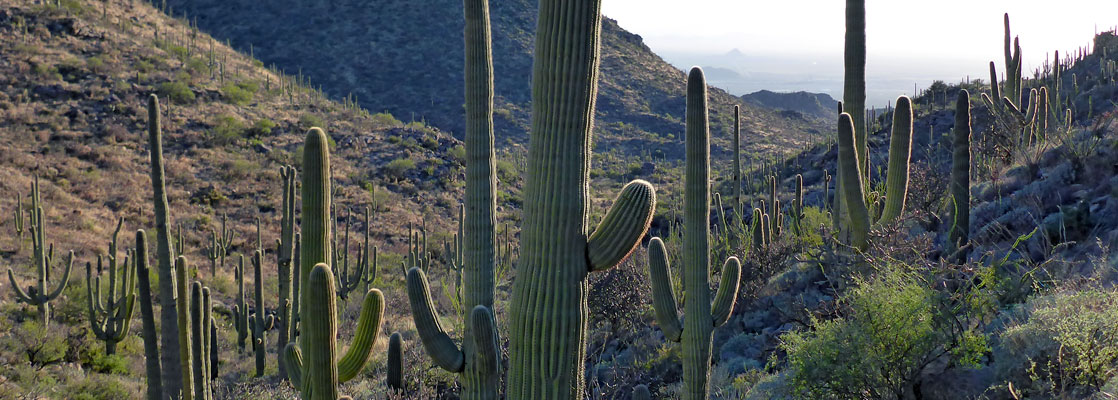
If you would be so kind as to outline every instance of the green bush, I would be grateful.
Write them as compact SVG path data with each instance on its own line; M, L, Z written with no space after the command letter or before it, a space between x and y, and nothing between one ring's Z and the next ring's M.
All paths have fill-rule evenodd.
M276 127L276 123L267 118L263 118L255 122L249 132L251 136L258 136L269 135L272 133L272 129Z
M131 390L118 378L112 378L101 375L91 375L75 384L69 385L65 390L66 394L64 398L76 400L111 400L133 398L137 398L141 395L135 390Z
M173 102L179 104L185 104L193 102L195 100L195 96L189 84L181 80L173 80L175 81L164 82L159 85L158 91L161 97L169 98Z
M307 130L313 127L319 127L325 130L326 128L324 120L320 117L313 114L308 113L302 115L299 120L299 125L302 129Z
M373 122L379 125L390 126L398 126L403 123L394 117L394 116L387 112L380 112L382 113L373 114L371 118Z
M388 163L384 168L385 174L390 177L397 179L402 179L406 178L407 173L415 168L415 163L412 159L405 158L396 159Z
M93 358L92 363L92 367L94 371L104 373L122 375L128 374L129 370L129 361L119 354L107 355L102 355Z
M211 136L214 143L220 145L225 145L233 143L242 138L245 132L245 128L242 122L235 117L227 114L221 114L216 117L213 128L211 130Z
M221 88L221 91L223 98L228 103L241 106L246 105L253 100L254 93L237 84L228 84Z
M466 161L466 151L463 145L457 145L449 150L448 154L452 160L461 165L465 165Z
M808 332L793 332L782 336L781 348L788 354L789 388L797 397L816 398L912 398L915 387L919 385L923 368L932 362L947 356L958 366L975 366L986 349L986 337L970 328L968 308L949 303L970 295L953 296L933 290L915 274L890 268L872 279L863 280L842 299L849 309L846 317L827 321L813 321L813 330Z
M1012 383L1018 394L1027 397L1086 398L1118 375L1118 291L1089 290L1076 293L1063 293L1035 298L1007 312L1009 318L1021 321L1008 324L1000 337L994 352L995 368L1000 381Z

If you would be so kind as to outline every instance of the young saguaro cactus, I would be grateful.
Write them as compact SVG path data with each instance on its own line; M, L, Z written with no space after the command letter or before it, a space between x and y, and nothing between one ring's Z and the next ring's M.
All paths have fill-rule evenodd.
M16 208L13 213L13 223L17 238L17 248L22 251L24 232L25 230L23 213L24 215L22 194L17 191L15 197Z
M36 176L32 184L31 195L31 204L30 231L33 241L33 257L34 267L37 274L36 284L29 287L26 291L19 286L11 269L8 269L8 277L17 301L36 306L39 310L44 329L49 326L51 311L50 302L59 297L67 285L72 268L74 253L70 251L65 262L62 276L55 286L54 290L49 290L51 281L50 272L50 267L54 259L54 244L47 244L45 237L44 213L39 188L39 178Z
M709 135L705 80L701 68L693 67L688 76L686 127L686 156L684 204L683 266L681 270L686 298L685 307L686 318L681 324L664 244L659 237L650 240L648 256L656 320L669 341L682 342L683 376L682 399L707 399L713 330L726 322L732 312L739 287L741 267L737 257L729 257L723 266L721 282L712 302L708 278L710 274L710 186Z
M432 303L428 282L423 269L412 267L407 273L408 294L414 320L424 348L439 366L448 371L460 373L463 388L461 396L468 400L494 400L500 397L500 356L497 344L496 322L492 313L495 288L496 242L496 183L494 137L492 124L493 86L491 35L488 0L464 0L465 22L465 53L466 133L465 144L467 153L465 207L460 208L460 230L454 256L462 261L453 266L461 273L461 281L456 290L464 294L462 305L472 310L465 326L461 349L456 345L441 325Z
M144 230L137 230L136 235L136 249L132 259L136 266L137 285L143 333L142 337L144 345L147 388L147 400L164 400L158 342L158 336L156 328L152 300L146 238Z
M399 332L393 332L389 338L386 383L389 388L395 390L404 390L403 365L403 342L402 337Z
M94 336L105 343L105 355L115 354L116 346L128 333L134 312L136 293L135 289L136 263L130 263L127 255L118 267L117 239L124 219L120 218L113 233L108 252L108 292L106 301L102 301L101 290L101 275L103 268L103 257L97 256L97 277L93 273L91 263L86 262L86 275L88 306L88 315ZM118 272L121 274L118 285Z
M866 191L867 184L857 170L860 160L854 146L854 126L849 113L840 114L838 126L838 159L840 180L843 184L839 195L843 196L849 218L849 231L851 235L851 244L859 250L865 250L868 245L868 233L872 224L889 223L899 217L903 211L907 195L912 137L912 102L907 96L902 96L897 99L897 104L893 114L893 120L886 180L885 199L880 218L871 215L868 200L872 196Z
M584 394L584 359L586 348L588 273L612 268L631 254L647 231L655 204L654 188L647 181L637 180L626 185L592 234L588 227L590 145L597 91L601 18L601 0L542 0L539 6L532 86L532 126L529 142L519 263L510 301L510 361L507 398L512 399L581 399Z
M161 361L165 393L170 397L181 396L185 400L191 400L190 377L192 371L188 368L184 368L182 358L189 357L189 352L180 348L179 306L176 301L170 240L168 207L165 185L158 97L153 94L149 97L148 116L148 133L151 168L150 172L152 185L157 237L157 271L161 309L160 315L161 321ZM184 289L180 295L185 296Z
M307 135L304 146L302 185L302 215L299 247L300 275L299 281L302 286L300 297L300 323L302 330L298 343L287 343L281 360L285 361L289 380L302 393L302 398L336 400L338 396L337 384L355 378L364 368L379 332L384 308L383 296L379 290L373 288L365 296L353 340L341 359L336 359L336 343L337 319L334 278L326 262L330 259L330 198L331 188L328 143L325 133L320 128L311 128Z

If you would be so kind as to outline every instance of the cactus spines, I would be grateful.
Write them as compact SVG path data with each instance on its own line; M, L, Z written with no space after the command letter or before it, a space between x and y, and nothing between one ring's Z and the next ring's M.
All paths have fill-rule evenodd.
M971 124L969 93L965 90L961 90L956 101L955 118L955 126L953 132L953 145L951 179L951 191L954 220L948 238L948 244L949 254L959 249L961 245L965 245L969 238L970 162L970 146ZM959 254L960 259L965 259L966 253Z
M34 267L37 275L36 284L30 287L25 291L19 286L11 269L8 269L8 277L15 294L17 302L22 302L38 308L44 329L49 326L51 310L49 302L59 297L67 285L72 268L74 255L72 251L68 254L67 259L63 264L63 274L53 290L50 290L51 279L50 274L50 268L54 258L53 244L47 244L45 237L45 228L43 207L39 187L39 179L37 175L32 183L31 200L30 232L33 240L33 257Z
M532 126L529 144L520 260L510 302L510 362L507 398L581 399L583 395L585 342L588 319L587 276L592 269L588 257L588 228L590 143L597 90L601 16L601 0L581 0L573 1L543 0L539 6L532 86ZM638 234L626 233L624 238L601 238L606 242L617 240L618 244L601 247L630 250L647 230L647 226L637 226ZM640 210L618 211L622 215L641 216L652 212L652 206ZM654 191L647 182L635 182L649 192ZM655 203L627 203L641 208ZM598 271L607 265L596 265Z
M95 279L90 263L86 262L86 276L89 318L94 336L105 343L105 354L110 355L115 353L116 344L123 340L129 329L135 307L135 265L125 257L119 267L117 257L117 239L124 220L120 219L114 232L109 246L108 261L108 295L105 302L101 297L101 275L103 264L103 257L97 256L97 275ZM118 282L118 271L121 275Z
M389 388L393 390L400 390L404 389L403 369L403 361L402 338L399 332L393 332L389 338L386 383Z
M181 395L186 400L190 400L189 379L191 372L189 368L183 368L181 359L189 356L189 352L184 353L180 348L180 329L179 306L176 302L175 280L173 271L168 214L168 202L165 188L161 136L159 103L157 96L149 96L148 116L148 133L151 168L150 174L152 183L157 237L157 269L161 310L161 361L165 394L173 397ZM185 297L185 288L180 294Z
M135 264L142 325L143 332L142 337L144 345L147 388L147 400L163 400L163 390L158 342L152 301L146 239L146 233L139 229L136 233L136 248L133 258Z
M685 184L684 201L684 229L681 273L686 298L685 307L686 318L680 323L669 274L670 269L662 241L656 238L651 241L649 252L650 275L653 280L653 305L656 310L655 316L669 340L681 341L684 372L682 399L707 399L713 330L726 322L732 312L739 288L740 264L736 257L730 257L723 266L721 283L715 295L713 305L709 285L710 265L710 185L709 136L705 78L701 69L694 66L688 75Z
M655 194L650 183L642 180L635 180L625 185L615 200L614 204L590 237L588 243L588 253L591 271L604 270L618 264L633 252L649 227L653 214L647 211L654 208Z
M897 105L893 113L892 130L890 140L889 155L886 179L886 191L885 204L880 218L879 223L890 223L902 214L906 201L913 132L913 110L911 101L907 96L902 96L897 99Z
M295 204L296 172L294 166L285 166L280 169L280 175L283 182L282 214L281 221L281 239L277 241L278 299L279 315L276 322L278 332L278 348L281 349L291 340L290 335L291 331L289 327L292 319L292 270L293 252L295 248L294 239ZM278 371L281 379L287 376L285 363L278 362ZM278 352L277 357L282 358L282 352Z
M263 376L266 363L266 351L267 339L266 332L274 327L274 316L265 313L265 306L263 300L263 277L262 273L263 255L263 251L255 250L252 260L254 275L254 300L256 309L254 314L250 319L250 324L252 336L251 343L255 353L256 369L256 377Z

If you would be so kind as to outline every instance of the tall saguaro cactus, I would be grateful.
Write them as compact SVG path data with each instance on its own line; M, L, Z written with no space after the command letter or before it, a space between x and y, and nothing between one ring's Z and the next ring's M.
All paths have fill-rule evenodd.
M245 274L245 260L243 255L238 256L238 263L234 268L237 291L233 313L234 326L237 333L236 338L237 347L240 351L244 351L249 329L249 322L244 282Z
M158 97L153 94L149 97L148 116L148 133L151 168L150 172L152 185L157 237L157 269L161 310L160 315L161 339L161 361L165 394L172 396L182 396L184 400L190 400L190 370L182 367L182 358L187 356L180 347L178 309L175 292L168 215L168 202L166 194L163 163L159 105Z
M123 222L121 217L113 233L108 252L108 292L106 301L102 301L101 290L101 275L103 268L103 257L97 256L97 274L95 278L90 263L86 262L86 275L88 306L88 315L94 336L105 343L105 354L110 355L115 354L116 346L128 333L135 308L135 287L136 263L130 263L126 256L118 267L117 239ZM122 274L118 284L118 272Z
M158 342L152 301L146 237L144 230L137 230L136 235L136 249L132 260L136 263L136 271L141 317L143 332L142 337L144 345L147 388L147 400L164 400Z
M865 0L846 0L845 19L844 80L843 103L844 111L851 115L855 128L855 146L859 163L858 167L863 180L869 181L869 166L866 125L865 120L865 103L866 91L865 86L866 40Z
M59 297L67 285L72 268L74 253L70 251L65 262L62 276L55 286L55 290L49 290L51 281L50 268L54 258L54 245L46 243L44 216L38 177L36 176L32 184L31 197L31 204L30 231L33 242L33 262L37 277L36 284L25 291L18 284L11 269L8 269L8 277L17 301L36 306L39 310L44 329L48 328L50 319L51 309L49 302Z
M299 245L300 253L301 314L300 323L303 329L298 342L287 344L281 359L286 365L289 380L301 393L304 400L338 400L338 384L356 377L364 368L379 332L384 308L384 297L378 289L372 289L365 295L353 340L346 352L340 359L336 359L336 344L337 316L333 273L326 263L330 258L330 201L331 187L328 145L325 133L320 128L311 128L306 137L303 158L301 241Z
M176 258L174 266L175 270L175 279L174 283L177 306L177 321L180 328L178 334L180 357L179 367L183 370L183 386L181 395L183 400L191 400L198 389L195 385L195 365L197 361L191 349L198 347L192 343L193 337L191 327L191 311L189 305L189 281L187 273L188 268L186 258L180 255ZM205 400L199 398L196 400Z
M708 279L710 266L710 174L708 117L705 80L701 68L693 67L688 75L686 126L686 155L684 205L683 265L682 272L686 301L684 322L680 322L666 251L660 238L653 238L649 245L649 263L656 319L668 340L682 342L683 376L682 399L707 399L713 330L726 322L732 312L739 287L741 266L737 258L729 257L722 269L722 278L712 306Z
M591 234L588 227L590 146L597 90L601 16L601 0L540 0L532 83L532 118L525 189L520 261L510 303L510 362L507 397L513 399L582 399L584 384L584 358L586 347L588 273L613 267L627 257L647 231L655 204L654 188L648 182L637 180L627 184L597 228Z
M496 323L492 312L494 300L496 252L496 183L494 141L492 122L493 96L493 73L488 0L464 0L465 20L465 57L466 129L465 145L467 154L465 208L460 218L462 253L457 255L464 263L455 266L463 271L459 291L464 292L463 307L471 309L470 321L479 321L480 325L465 323L461 350L437 322L439 318L433 306L426 276L422 269L414 267L407 272L408 293L414 320L424 348L439 366L449 371L461 373L462 397L468 400L494 400L500 397L500 356L496 341Z
M950 181L954 220L948 238L949 242L947 247L952 253L958 250L958 246L963 245L968 241L969 236L970 192L970 158L971 114L969 94L966 90L961 90L957 98L955 112L955 124L953 132L953 144L952 167ZM959 257L965 260L966 254L960 253Z

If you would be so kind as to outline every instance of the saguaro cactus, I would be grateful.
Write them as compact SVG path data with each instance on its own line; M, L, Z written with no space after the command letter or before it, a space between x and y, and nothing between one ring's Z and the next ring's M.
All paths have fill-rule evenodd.
M157 333L155 325L155 319L153 311L146 239L146 233L139 229L136 233L136 249L132 261L136 263L136 273L142 325L143 331L142 337L144 345L147 388L147 400L164 400Z
M651 400L651 394L647 385L641 384L637 385L633 388L632 399L635 400Z
M13 213L13 223L17 238L17 246L18 250L22 250L24 233L25 230L24 225L24 220L23 213L24 215L22 195L18 190L15 196L16 207Z
M33 240L33 260L37 278L36 285L28 287L26 291L21 288L16 281L12 270L8 268L8 277L17 301L38 307L44 328L49 327L51 309L49 302L59 297L68 283L74 256L72 251L68 254L67 259L63 264L64 268L62 278L56 283L54 291L49 291L51 280L49 269L54 259L54 244L47 244L45 237L44 213L39 188L39 180L37 175L32 183L31 198L30 232Z
M205 315L209 313L205 309L206 304L204 291L209 291L203 288L200 282L193 282L191 287L190 306L191 331L190 335L192 347L192 356L194 398L198 400L209 400L211 396L208 377L209 371L206 364L206 348L208 344L206 338L208 325L205 321Z
M494 138L492 125L493 83L490 22L488 0L464 0L465 20L465 35L466 148L467 152L465 210L460 209L460 232L456 239L461 241L461 249L456 245L456 256L463 262L454 264L462 279L456 289L465 295L461 304L472 309L469 321L477 321L480 325L466 322L460 350L439 323L437 314L432 304L428 283L423 269L414 267L407 272L408 294L414 320L424 348L439 366L449 371L461 373L462 397L468 400L494 400L499 398L500 376L500 355L496 343L496 322L491 312L494 302L496 251L496 184ZM402 377L398 377L398 387L402 387Z
M211 262L211 276L216 276L216 272L219 266L224 267L227 254L230 247L235 236L235 231L227 229L227 215L223 214L221 228L220 232L211 229L211 246L207 253L207 257Z
M234 326L237 333L237 346L240 351L244 351L247 338L249 334L248 311L246 300L244 280L245 259L243 255L238 256L238 263L235 267L235 278L238 291L236 297L236 303L233 308L233 314Z
M709 136L705 80L701 68L693 67L688 75L685 185L684 204L683 266L682 273L686 298L684 323L680 322L666 251L660 238L653 238L649 245L649 263L656 319L668 340L682 342L683 350L682 354L684 371L682 399L707 399L713 330L727 321L733 309L739 286L741 265L736 257L729 257L722 269L722 279L712 306L708 279L710 272L710 189Z
M293 166L283 166L280 171L280 175L283 180L283 190L281 228L281 239L277 242L278 298L279 315L276 322L278 333L278 348L282 349L291 339L289 326L292 322L292 264L295 245L294 241L295 207L296 172ZM287 378L285 364L281 362L282 352L278 352L277 356L278 364L278 371L281 378Z
M587 277L590 272L608 269L625 259L639 243L650 223L655 203L654 189L649 183L639 180L631 182L623 188L615 203L592 234L588 228L590 146L598 76L601 12L601 0L542 0L539 9L532 84L532 126L529 144L521 242L521 255L510 303L510 362L507 397L511 399L581 399L583 395L585 342L588 319Z
M254 272L254 287L255 289L254 300L256 308L254 313L250 318L250 324L252 336L251 342L255 353L256 361L256 377L263 376L266 362L266 349L267 341L266 332L274 327L274 316L270 314L266 315L263 299L263 277L262 273L263 253L259 250L255 250L252 260Z
M951 191L954 220L948 238L948 244L949 254L957 251L960 246L966 244L969 238L970 184L970 151L971 119L969 93L965 90L961 90L957 98L955 113L955 126L953 132L953 149L951 179ZM966 254L964 252L959 254L960 259L965 260Z
M855 146L853 121L848 125L844 119L850 119L850 114L844 113L840 115L838 126L838 135L839 179L843 184L839 193L844 199L849 219L849 231L851 235L851 245L860 250L865 250L868 244L867 239L871 224L889 223L899 217L903 211L907 195L912 137L912 102L907 96L899 96L894 110L886 182L885 202L879 218L869 211L870 194L867 189L868 184L858 172L856 166L861 164Z
M337 384L354 378L363 370L379 332L384 306L383 296L379 290L373 289L366 294L353 341L341 359L336 359L336 314L334 277L326 263L330 258L330 199L331 187L328 145L326 135L320 128L311 128L307 135L304 148L302 191L302 209L300 253L301 312L300 323L303 329L298 343L289 343L284 349L283 362L287 363L288 376L293 385L300 390L304 399L321 399L334 400L338 399Z
M195 380L195 367L196 361L192 349L198 346L192 343L191 312L189 305L189 281L187 272L188 268L186 257L180 255L176 258L174 266L175 270L175 278L174 285L177 296L177 321L180 328L178 334L181 363L177 366L184 370L183 387L181 395L184 400L192 399L197 389L194 384ZM196 400L205 400L200 398Z
M389 338L386 383L389 388L395 390L400 390L404 389L403 367L403 360L402 337L399 332L393 332Z
M161 359L164 387L166 394L172 397L181 395L184 400L191 400L190 379L191 369L182 367L182 358L188 357L189 353L180 348L179 306L176 302L174 283L168 214L168 201L166 196L162 150L159 103L157 96L149 96L148 116L148 131L151 165L151 177L157 236L157 269L161 310Z
M94 336L105 343L105 354L110 355L115 354L116 344L125 338L128 332L135 307L135 263L130 263L127 255L119 267L117 259L117 240L123 221L122 217L118 222L109 245L108 258L108 287L107 302L102 302L101 289L101 275L103 268L103 257L97 256L97 277L94 277L90 263L86 262L86 276L89 318ZM117 272L122 274L118 283Z

